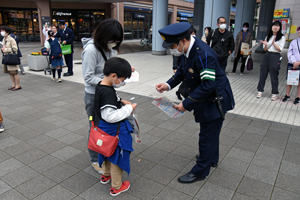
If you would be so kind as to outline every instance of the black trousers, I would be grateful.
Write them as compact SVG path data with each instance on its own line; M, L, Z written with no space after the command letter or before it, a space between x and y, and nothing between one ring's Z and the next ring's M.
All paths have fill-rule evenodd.
M247 57L240 54L240 49L237 54L237 57L234 59L234 63L232 72L234 72L235 74L237 67L238 63L241 57L242 57L242 64L240 70L241 73L244 73L246 59Z
M64 54L65 61L68 68L68 73L74 74L73 73L73 53L65 55Z
M206 122L201 122L200 124L199 145L199 149L200 155L196 162L196 165L192 168L191 173L195 174L197 176L208 176L210 171L211 165L213 164L217 164L219 161L219 137L223 122L223 118L220 118Z
M267 52L264 56L260 68L260 73L259 82L257 88L258 92L264 92L264 90L265 82L268 76L268 73L270 73L271 82L272 90L272 94L279 94L278 87L278 77L280 68L281 60L280 61L281 56L279 53L275 53Z

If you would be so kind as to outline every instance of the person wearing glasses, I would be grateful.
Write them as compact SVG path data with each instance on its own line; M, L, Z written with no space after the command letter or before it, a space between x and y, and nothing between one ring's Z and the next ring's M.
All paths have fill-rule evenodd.
M217 20L217 24L218 28L210 32L206 38L206 41L210 46L216 52L218 56L218 59L221 69L225 72L227 64L228 57L233 51L235 47L233 34L226 30L227 24L225 17L219 17Z

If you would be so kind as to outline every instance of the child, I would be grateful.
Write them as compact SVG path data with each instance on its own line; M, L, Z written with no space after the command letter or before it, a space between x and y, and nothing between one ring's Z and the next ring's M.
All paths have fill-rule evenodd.
M49 30L48 33L49 38L47 44L46 42L45 46L48 50L51 49L50 57L52 69L52 73L53 77L51 79L52 81L56 81L59 83L61 83L61 79L62 65L64 65L62 57L62 53L58 38L54 37L55 35L55 33L51 30ZM58 75L58 79L55 78L55 74L57 68Z
M115 197L119 194L128 190L130 186L129 180L122 183L122 178L123 170L129 174L130 172L130 154L133 150L132 145L132 138L130 133L133 131L131 126L126 118L130 116L130 115L137 105L121 99L116 92L115 88L125 85L124 80L130 77L132 69L129 63L125 59L113 57L106 61L103 71L104 77L102 81L96 86L95 93L95 100L94 104L95 108L94 123L100 128L111 135L116 136L118 123L119 124L120 122L119 142L116 150L112 156L106 157L99 153L98 161L100 167L105 160L103 174L101 177L101 184L107 184L111 180L111 185L110 194Z

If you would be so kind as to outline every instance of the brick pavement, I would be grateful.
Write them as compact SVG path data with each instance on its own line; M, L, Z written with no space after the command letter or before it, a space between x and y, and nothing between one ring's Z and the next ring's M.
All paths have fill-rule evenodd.
M143 144L134 144L134 151L131 157L132 172L129 177L124 173L124 180L131 181L131 187L129 191L120 195L114 199L210 199L226 200L257 199L300 199L300 161L299 157L300 143L300 127L234 114L227 114L220 138L220 164L218 168L213 169L205 181L198 182L191 184L178 184L177 178L190 170L196 161L194 157L198 151L198 125L194 122L192 113L188 113L176 120L170 119L163 113L151 104L152 98L125 92L119 92L120 96L125 99L135 96L134 102L138 103L137 113L141 127ZM0 200L23 199L54 199L73 200L113 199L108 193L109 185L101 185L99 181L100 176L90 166L86 145L88 124L83 102L84 86L79 83L65 81L60 84L51 82L49 77L28 74L21 76L22 90L14 92L6 90L10 85L10 80L8 76L0 72L0 108L4 117L5 132L0 134Z

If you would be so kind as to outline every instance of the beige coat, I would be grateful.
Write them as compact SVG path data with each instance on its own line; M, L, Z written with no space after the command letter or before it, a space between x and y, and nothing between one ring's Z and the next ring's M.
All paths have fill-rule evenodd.
M241 45L242 41L241 33L240 31L236 38L235 45L234 54L234 58L238 57L237 56L238 51L239 53L239 49ZM252 35L248 30L248 33L244 42L244 43L248 43L249 44L249 48L253 47L252 46Z
M15 38L14 40L9 34L7 37L8 38L3 38L3 46L5 46L5 48L3 52L5 54L9 53L13 53L13 50L16 54L18 50L17 42L16 44ZM8 71L13 71L18 70L19 66L20 65L3 65L4 69L4 72L6 68L7 70Z

